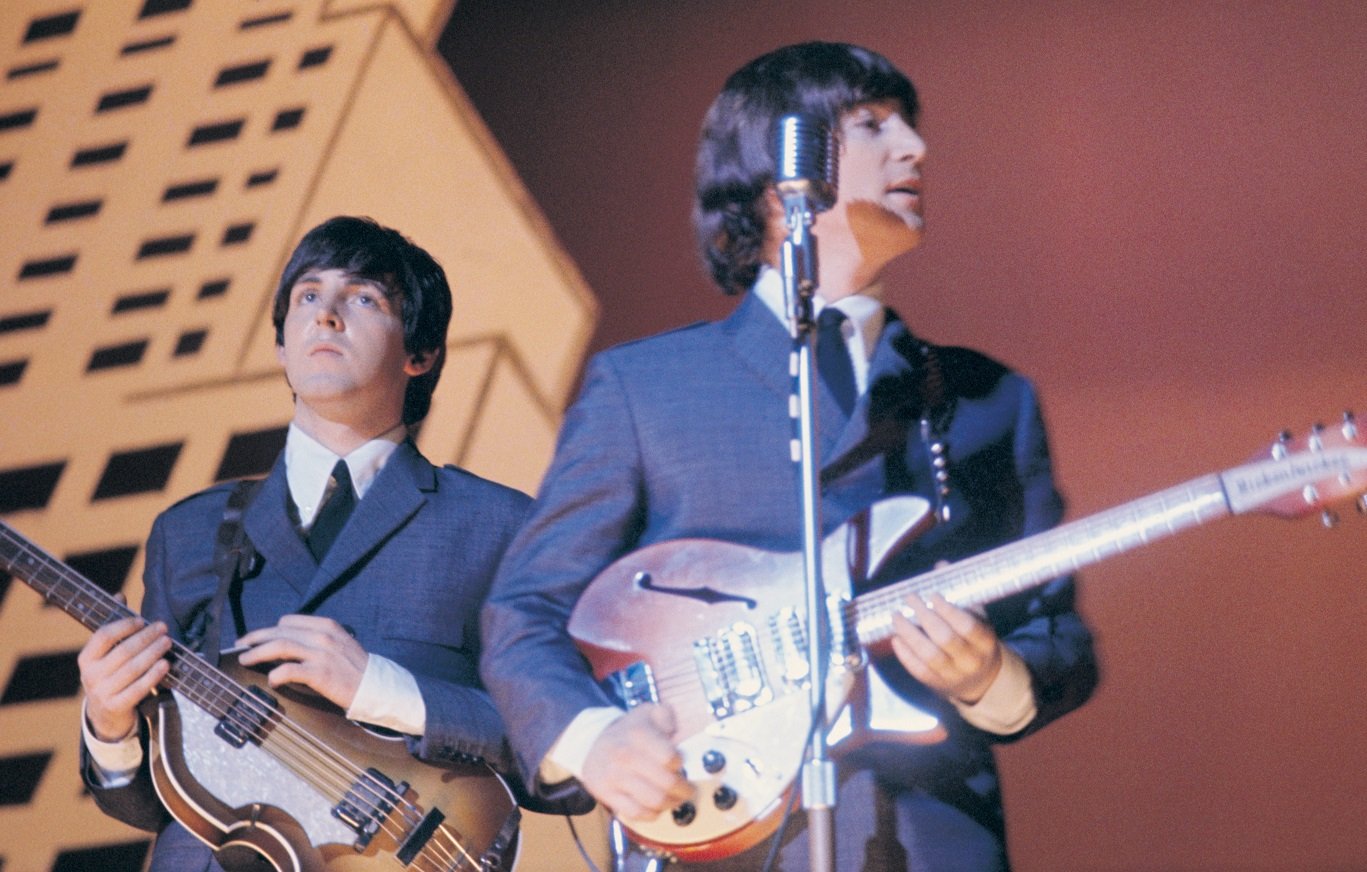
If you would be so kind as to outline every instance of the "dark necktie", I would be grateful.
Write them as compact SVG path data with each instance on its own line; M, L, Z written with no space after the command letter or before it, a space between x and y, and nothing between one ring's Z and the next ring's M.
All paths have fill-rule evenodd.
M834 307L826 306L817 319L817 367L820 376L834 396L847 416L852 412L857 395L857 390L851 357L842 332L842 324L847 319L844 313Z
M344 526L356 503L355 495L347 465L344 460L339 460L332 471L333 491L318 513L306 539L310 550L320 563Z

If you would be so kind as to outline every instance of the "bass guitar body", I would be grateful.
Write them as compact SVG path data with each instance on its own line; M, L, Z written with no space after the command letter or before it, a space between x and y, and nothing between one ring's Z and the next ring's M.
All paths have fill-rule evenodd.
M277 728L264 739L276 746L263 751L263 743L231 734L224 721L244 720L249 733L261 713L241 712L228 718L216 717L177 690L164 690L143 705L151 727L151 769L157 793L174 818L216 851L220 864L233 872L258 869L285 872L352 872L402 866L420 870L469 870L509 872L517 858L516 803L502 780L482 764L426 765L411 756L401 735L386 735L346 720L335 706L312 693L268 687L263 676L225 657L219 669L256 698L274 697L278 713L309 735L324 741L331 754L291 753L280 746L288 741ZM417 819L410 808L441 809ZM363 778L357 778L353 763L366 765ZM405 843L415 848L405 863Z

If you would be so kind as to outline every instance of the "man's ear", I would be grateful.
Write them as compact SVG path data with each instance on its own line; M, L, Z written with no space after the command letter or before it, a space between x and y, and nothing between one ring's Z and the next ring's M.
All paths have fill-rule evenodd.
M422 375L431 370L438 358L438 351L435 349L413 353L409 356L404 366L405 373L412 378Z

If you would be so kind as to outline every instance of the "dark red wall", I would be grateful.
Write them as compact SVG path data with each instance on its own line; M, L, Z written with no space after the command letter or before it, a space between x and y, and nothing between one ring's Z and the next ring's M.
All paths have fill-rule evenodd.
M692 155L700 116L728 72L777 44L815 38L859 42L884 52L916 80L925 108L921 129L928 142L928 241L889 275L889 301L927 338L983 348L1039 381L1072 518L1244 461L1282 428L1299 429L1354 405L1367 415L1367 3L1337 2L809 2L459 0L441 48L603 305L595 348L730 310L699 271L687 222ZM1338 530L1252 517L1222 521L1087 570L1082 599L1104 655L1105 685L1088 707L1002 754L1015 861L1019 870L1367 870L1367 597L1363 591L1367 522L1350 509Z

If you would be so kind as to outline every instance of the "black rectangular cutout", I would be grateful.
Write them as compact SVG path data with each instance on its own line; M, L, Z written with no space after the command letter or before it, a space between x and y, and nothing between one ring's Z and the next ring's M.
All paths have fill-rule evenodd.
M259 79L265 77L270 65L270 60L263 60L224 68L220 71L214 83L215 88Z
M126 141L117 143L80 150L72 157L71 168L111 162L121 159L126 150L128 143Z
M151 844L150 839L125 843L68 849L58 855L49 872L87 872L94 869L103 872L140 872L144 867Z
M138 546L132 545L67 555L64 562L109 594L116 594L122 591L138 551Z
M96 107L96 113L100 113L128 107L145 103L150 97L152 90L151 84L107 93L100 98Z
M170 46L175 42L176 36L168 35L126 44L121 50L121 55L128 56Z
M184 253L190 250L194 241L194 233L174 236L162 237L147 240L142 243L136 256L136 260Z
M23 510L44 508L49 502L65 467L65 461L16 469L0 470L0 515Z
M72 11L38 18L31 21L22 40L25 44L45 39L58 37L67 35L74 32L82 10L77 9Z
M52 757L51 751L31 754L0 758L0 806L23 805L30 801L38 786Z
M91 499L96 500L162 490L168 480L182 447L182 443L174 443L121 453L111 456Z
M284 447L288 430L287 426L264 430L234 434L229 441L215 476L215 482L267 474Z
M273 122L271 130L275 132L292 129L300 125L305 112L304 107L299 107L278 112Z
M18 277L22 280L52 276L71 272L77 261L77 254L72 254L24 262Z
M51 315L51 310L40 311L7 316L0 318L0 335L4 334L43 327L48 323Z
M197 298L201 300L221 296L228 290L230 283L230 279L225 278L207 281L201 285Z
M179 337L173 352L173 357L181 357L196 354L201 350L207 337L207 330L197 330L184 333Z
M7 161L0 164L0 181L6 180L10 175L14 165L14 161Z
M245 187L250 188L269 184L275 181L278 175L278 169L271 169L252 173L248 178Z
M98 214L102 207L102 200L91 200L82 202L58 205L51 208L46 216L45 224L50 224L90 217Z
M326 46L307 50L301 57L297 69L302 70L324 64L330 57L333 47L331 46Z
M33 108L7 113L0 116L0 133L29 126L33 123L37 115L37 109Z
M0 699L0 706L35 701L72 697L78 694L81 688L79 670L76 660L78 651L43 654L20 658Z
M144 19L156 16L185 10L191 6L191 0L145 0L143 6L138 15L139 19Z
M4 387L16 384L20 381L27 366L28 360L22 360L3 363L0 363L0 387Z
M169 298L171 292L170 288L125 295L119 298L112 307L111 314L116 314L152 308L157 308L163 306Z
M187 143L188 148L206 144L234 139L240 134L245 122L245 118L232 121L202 125L194 129Z
M134 365L140 362L145 354L149 342L145 339L97 349L93 352L86 368L86 372L91 372Z
M239 25L240 29L245 30L258 27L284 23L292 19L293 12L288 11L244 20Z
M162 201L166 202L195 197L211 195L215 192L219 183L219 179L207 179L168 186L163 194Z
M225 246L240 244L244 243L250 240L254 227L254 223L244 223L230 226L225 230L221 244Z
M12 68L7 73L7 80L14 80L28 76L56 70L60 63L58 59L54 59Z

